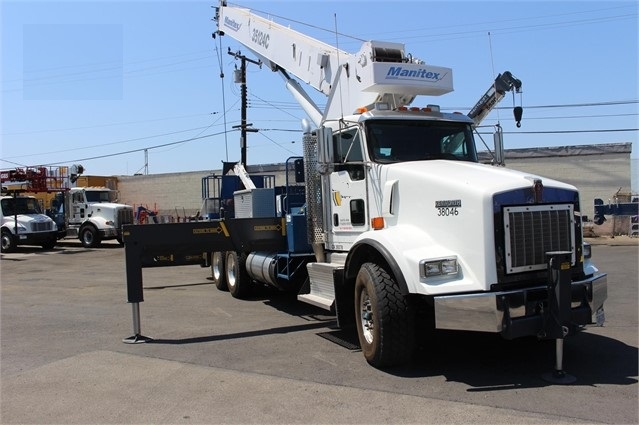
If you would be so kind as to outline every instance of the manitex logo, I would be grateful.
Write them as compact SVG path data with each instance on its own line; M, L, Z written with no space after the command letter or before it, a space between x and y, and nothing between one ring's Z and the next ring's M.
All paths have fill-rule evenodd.
M433 72L423 68L415 70L416 69L406 69L400 66L391 66L388 71L385 79L412 79L431 80L438 81L444 77L438 72Z
M240 30L242 24L241 24L237 22L233 19L226 17L225 16L224 25L224 26L233 30L234 31L239 31L239 28Z

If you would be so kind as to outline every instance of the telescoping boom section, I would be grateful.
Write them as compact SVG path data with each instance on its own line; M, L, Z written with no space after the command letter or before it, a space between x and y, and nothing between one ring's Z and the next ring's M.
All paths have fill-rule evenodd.
M226 6L224 2L217 9L216 19L219 33L232 37L252 51L270 70L283 72L287 79L291 75L326 95L328 99L325 111L316 110L311 117L317 126L321 122L317 120L335 119L354 113L357 109L381 102L397 107L409 105L417 95L439 96L453 91L452 69L428 64L405 53L404 44L376 41L365 42L357 53L351 54L267 19L246 9ZM289 90L304 91L292 81Z

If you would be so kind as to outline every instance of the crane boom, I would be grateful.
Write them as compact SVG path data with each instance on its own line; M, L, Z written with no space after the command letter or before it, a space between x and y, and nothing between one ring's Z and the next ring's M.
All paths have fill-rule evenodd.
M222 0L215 14L219 33L230 36L249 49L272 70L281 72L287 82L287 86L317 126L324 121L339 118L345 114L353 114L358 108L368 106L378 102L386 102L393 108L409 105L417 95L439 96L453 91L452 69L427 64L404 53L404 44L376 41L366 41L357 53L351 54L253 13L248 9L228 6ZM321 112L299 85L294 83L289 75L292 75L329 97L325 110Z
M478 126L483 120L503 98L506 92L514 90L520 94L522 84L520 80L514 77L508 70L503 73L498 75L493 83L483 96L479 100L467 115L474 121L474 125ZM520 125L522 108L517 106L514 110L518 128Z

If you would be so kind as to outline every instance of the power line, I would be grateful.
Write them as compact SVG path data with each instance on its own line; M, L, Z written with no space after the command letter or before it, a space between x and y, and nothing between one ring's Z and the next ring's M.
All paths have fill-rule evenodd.
M72 163L106 158L124 155L132 153L141 152L147 150L155 149L174 145L186 143L191 141L198 140L215 136L221 135L225 133L225 131L221 131L223 132L209 134L176 141L153 146L142 148L125 151L114 153L82 158L72 160L62 161L52 163L40 164L38 165L45 166L53 166L61 164Z

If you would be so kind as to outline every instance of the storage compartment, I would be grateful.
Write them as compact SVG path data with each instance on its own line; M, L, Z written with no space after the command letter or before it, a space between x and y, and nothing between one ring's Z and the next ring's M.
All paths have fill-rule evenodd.
M234 198L235 218L252 218L275 217L275 198L274 189L270 188L257 188L255 189L249 189L234 192Z

